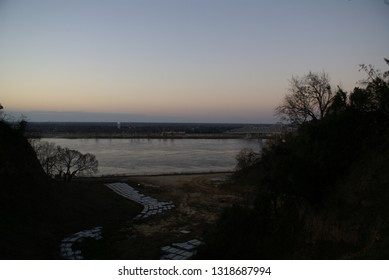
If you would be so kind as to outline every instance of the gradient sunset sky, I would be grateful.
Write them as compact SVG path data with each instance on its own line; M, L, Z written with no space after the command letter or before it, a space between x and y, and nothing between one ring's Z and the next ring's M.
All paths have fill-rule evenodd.
M31 121L148 121L276 123L273 113L287 91L288 81L293 75L301 76L310 71L325 71L329 73L333 86L340 85L349 92L364 75L358 71L360 63L371 64L384 70L384 57L389 57L389 5L382 0L180 0L0 0L0 102L7 112L25 115Z

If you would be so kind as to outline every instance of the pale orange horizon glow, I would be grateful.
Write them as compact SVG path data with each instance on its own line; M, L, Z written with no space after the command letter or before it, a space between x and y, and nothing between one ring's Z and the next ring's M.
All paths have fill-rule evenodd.
M379 69L388 53L389 37L384 36L388 22L387 11L389 5L372 1L262 1L249 0L244 2L215 0L177 1L125 1L5 1L0 12L0 101L6 110L20 113L33 111L56 112L82 112L135 114L153 116L167 116L208 121L221 121L274 122L273 110L280 103L288 88L288 80L294 75L303 75L310 71L316 72L323 71L328 72L334 86L341 84L346 91L351 91L361 76L358 70L359 63L374 64Z

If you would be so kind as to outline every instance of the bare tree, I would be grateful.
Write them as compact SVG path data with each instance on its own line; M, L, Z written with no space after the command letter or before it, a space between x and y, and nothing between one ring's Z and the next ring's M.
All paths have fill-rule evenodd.
M302 77L291 77L289 91L285 97L281 105L275 109L276 115L280 117L284 120L294 124L300 124L306 121L321 119L327 114L329 106L330 106L333 98L333 93L330 84L328 74L324 72L318 73L309 72L308 74Z
M36 153L37 157L40 162L42 167L46 173L47 174L51 177L53 177L58 169L57 166L57 157L59 152L61 148L53 143L51 143L44 141L30 140L30 144L34 149Z
M61 177L67 182L70 182L75 175L90 175L97 172L98 168L98 162L95 156L89 153L83 154L79 151L61 147L45 141L35 141L30 141L30 142L35 151L40 162L45 172L52 177L56 176Z
M76 174L89 175L97 172L98 168L98 162L95 156L89 153L85 154L80 153L80 152L75 150L71 150L67 148L60 148L57 157L57 167L59 174L63 177L66 182L70 182Z

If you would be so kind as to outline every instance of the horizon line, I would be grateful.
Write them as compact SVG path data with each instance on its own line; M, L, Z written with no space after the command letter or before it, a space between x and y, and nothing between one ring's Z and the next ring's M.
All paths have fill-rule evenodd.
M240 116L235 117L226 115L204 116L185 116L163 115L154 115L131 113L98 112L68 111L50 111L28 110L4 110L4 115L11 119L11 121L17 121L17 119L25 119L30 122L65 122L69 123L86 122L115 123L119 122L126 123L203 123L218 124L216 123L239 124L256 124L260 123L267 124L274 124L280 122L273 116L265 115L261 117Z

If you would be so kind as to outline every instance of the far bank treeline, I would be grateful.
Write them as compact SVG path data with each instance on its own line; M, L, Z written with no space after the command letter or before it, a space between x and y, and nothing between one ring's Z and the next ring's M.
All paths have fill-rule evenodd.
M310 73L305 76L292 78L289 91L283 102L276 110L279 115L298 127L296 132L276 140L265 149L261 156L247 152L240 155L240 167L235 176L236 183L242 187L255 185L257 193L254 205L244 206L235 206L226 210L217 224L208 234L205 247L200 253L199 258L223 259L389 259L389 70L383 73L371 66L361 65L361 70L365 72L367 77L350 94L337 87L336 91L330 86L328 76L324 73Z
M30 138L117 138L155 138L159 139L163 138L178 139L186 138L193 139L214 138L218 139L229 138L240 138L241 136L227 133L234 129L241 128L243 124L207 123L147 123L125 122L30 122L27 128L27 136Z

